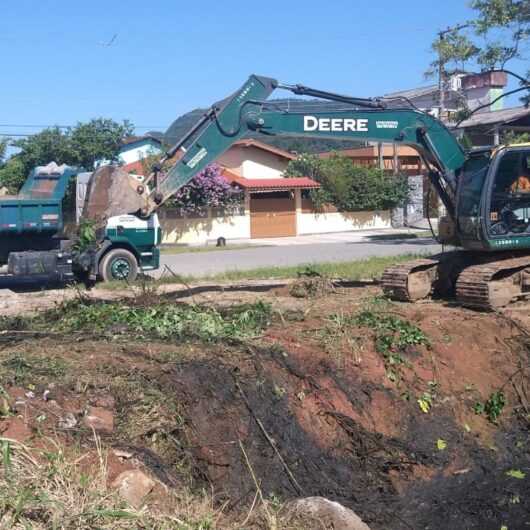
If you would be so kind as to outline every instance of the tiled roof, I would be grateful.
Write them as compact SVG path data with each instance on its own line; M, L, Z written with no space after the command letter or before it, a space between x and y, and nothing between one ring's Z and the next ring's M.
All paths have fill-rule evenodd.
M307 177L283 178L249 179L235 175L225 171L223 173L225 177L230 182L250 191L279 191L294 189L313 189L321 187L319 183Z
M466 120L459 124L458 128L466 128L484 125L507 124L525 117L530 117L530 108L519 106L521 107L507 108L502 110L478 112Z

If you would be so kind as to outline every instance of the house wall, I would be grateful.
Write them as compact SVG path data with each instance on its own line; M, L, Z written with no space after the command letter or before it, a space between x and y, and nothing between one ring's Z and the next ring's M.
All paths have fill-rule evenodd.
M391 228L390 211L378 211L376 212L341 212L319 213L307 213L297 212L297 230L299 235L354 231L359 230Z
M282 177L289 161L280 157L274 153L270 153L254 147L242 147L234 146L219 157L217 161L221 166L225 167L240 176L251 179L258 178L277 178Z
M239 239L250 239L250 215L237 215L222 217L213 217L210 215L204 218L179 218L171 217L171 212L166 212L160 216L160 222L162 230L162 244L205 244L209 241L214 241L221 236L228 240Z

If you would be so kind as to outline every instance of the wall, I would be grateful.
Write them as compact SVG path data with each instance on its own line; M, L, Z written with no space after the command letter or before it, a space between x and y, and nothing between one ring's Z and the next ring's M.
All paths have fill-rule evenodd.
M390 215L390 211L380 211L376 212L342 212L320 213L297 213L297 230L299 235L340 232L359 230L389 228L391 227Z
M282 177L289 161L274 154L255 147L248 147L234 146L219 157L216 162L240 176L251 179L258 178L277 178Z
M233 239L250 238L250 215L237 215L222 217L213 217L210 215L204 218L190 218L172 217L172 211L162 209L159 214L160 222L162 230L162 244L204 244L210 241L214 241L221 236L228 240Z

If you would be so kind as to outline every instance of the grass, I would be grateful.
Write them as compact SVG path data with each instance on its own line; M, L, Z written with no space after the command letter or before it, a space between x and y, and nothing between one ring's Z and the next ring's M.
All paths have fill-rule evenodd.
M101 440L95 436L94 449L66 448L50 438L45 441L46 449L34 448L0 437L0 528L43 530L49 529L60 530L74 529L127 530L145 529L160 530L203 530L251 528L297 530L322 528L320 521L300 521L268 499L261 498L248 513L224 514L228 502L216 507L215 499L205 492L191 492L188 488L164 489L161 509L155 505L151 508L149 495L144 506L140 508L131 507L108 483L107 450L102 447Z
M160 250L162 254L171 254L194 253L210 252L232 250L239 250L251 248L258 248L264 245L250 244L228 244L224 246L208 245L194 246L196 245L169 245L161 246Z
M191 283L199 281L228 282L251 280L280 279L293 279L305 275L308 270L315 274L332 279L341 279L354 281L361 280L379 278L388 266L421 257L426 257L427 254L408 254L394 256L372 257L366 259L338 262L307 263L294 266L268 267L261 267L245 270L229 270L221 273L208 275L198 274L193 276L176 274L170 275L154 280L147 277L130 284L115 281L98 284L98 288L109 290L118 290L130 286L143 288L147 286L154 288L158 285L165 285Z
M352 280L370 279L379 277L388 266L420 257L416 254L406 254L397 256L373 257L361 260L338 262L311 263L294 266L276 267L262 267L246 270L234 270L212 275L189 277L183 278L188 281L200 280L232 281L259 279L273 279L277 278L286 279L297 278L304 275L308 269L325 277ZM165 278L161 282L179 281L177 279Z

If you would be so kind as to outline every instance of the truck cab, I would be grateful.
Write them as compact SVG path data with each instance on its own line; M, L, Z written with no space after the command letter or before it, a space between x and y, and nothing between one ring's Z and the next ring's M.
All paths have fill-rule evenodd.
M117 280L134 281L138 273L157 269L159 265L160 252L158 246L161 240L161 229L157 214L153 214L147 218L143 218L129 214L111 217L105 226L103 240L97 254L93 269L93 275L104 281L113 281Z

